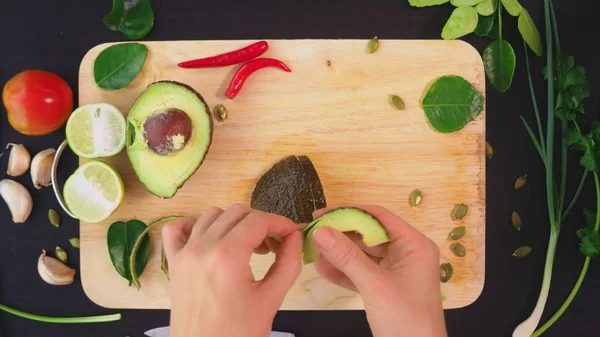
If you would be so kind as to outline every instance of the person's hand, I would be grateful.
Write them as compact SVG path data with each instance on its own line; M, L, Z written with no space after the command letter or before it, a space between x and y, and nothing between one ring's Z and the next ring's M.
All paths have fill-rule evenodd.
M180 219L165 225L162 230L164 246L170 269L171 315L171 337L209 336L213 337L232 336L265 337L269 335L273 320L286 294L299 275L302 267L301 259L302 237L296 225L286 218L253 210L243 205L235 205L224 211L219 208L208 208L197 221L192 218ZM256 248L260 248L267 237L274 238L281 242L276 251L276 260L262 280L255 280L249 264L251 256Z
M368 320L374 337L392 336L433 337L447 336L441 299L441 292L439 270L439 249L436 244L397 216L383 208L375 206L358 206L376 217L386 229L391 239L389 243L371 248L365 247L358 235L347 235L326 227L318 228L314 234L314 242L321 254L321 258L314 266L322 277L335 284L359 292L363 299ZM314 217L318 217L331 209L323 209L315 212Z

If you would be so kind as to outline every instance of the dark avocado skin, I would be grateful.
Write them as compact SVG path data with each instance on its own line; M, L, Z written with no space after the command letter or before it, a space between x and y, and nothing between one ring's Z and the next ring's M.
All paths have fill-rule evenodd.
M327 206L322 186L317 173L312 163L308 157L291 155L284 158L277 163L262 176L257 183L251 197L251 207L255 209L284 216L296 223L307 223L313 220L312 213L316 210Z
M195 171L188 177L180 183L177 189L180 189L190 177L194 175L196 172L202 165L209 153L210 148L212 144L214 128L214 122L212 117L213 115L206 101L200 93L190 86L186 84L177 81L169 80L161 80L148 84L147 88L154 84L165 83L181 86L195 94L200 101L204 104L206 111L209 117L210 129L209 140L206 151L205 156L203 157ZM139 95L140 98L144 94L146 90ZM156 196L162 199L170 199L164 197Z

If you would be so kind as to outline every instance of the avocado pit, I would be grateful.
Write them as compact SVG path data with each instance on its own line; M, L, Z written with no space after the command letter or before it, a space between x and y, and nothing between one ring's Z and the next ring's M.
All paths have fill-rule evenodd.
M164 111L154 113L147 118L144 123L144 138L150 149L154 152L160 155L170 155L183 149L188 142L192 134L192 123L191 119L187 113L177 108L170 108Z

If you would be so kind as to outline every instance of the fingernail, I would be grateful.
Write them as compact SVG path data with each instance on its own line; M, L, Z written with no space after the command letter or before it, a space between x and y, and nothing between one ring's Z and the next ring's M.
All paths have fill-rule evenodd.
M321 248L325 250L330 250L333 246L335 244L336 240L335 236L331 229L325 227L321 227L315 230L313 235L313 239L317 247Z

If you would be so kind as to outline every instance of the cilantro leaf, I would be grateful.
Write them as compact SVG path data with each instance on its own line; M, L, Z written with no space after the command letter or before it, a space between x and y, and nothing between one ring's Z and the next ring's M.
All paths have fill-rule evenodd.
M584 255L588 257L592 257L596 256L600 254L600 234L591 229L587 227L578 230L577 235L581 240L579 246L580 250Z
M597 171L600 166L600 123L594 122L592 125L592 132L588 135L584 135L578 128L572 127L568 128L563 135L565 143L572 149L582 151L583 153L579 163L586 169L590 171Z
M588 227L593 229L595 225L596 214L595 211L592 211L586 208L583 212L584 214L585 220Z
M584 105L583 101L590 96L590 91L585 68L581 66L576 66L574 57L569 55L562 55L556 58L554 66L554 79L555 85L558 91L556 99L556 106L555 111L556 117L563 121L568 121L575 120L578 113L584 113ZM547 69L544 67L544 79L547 79Z

